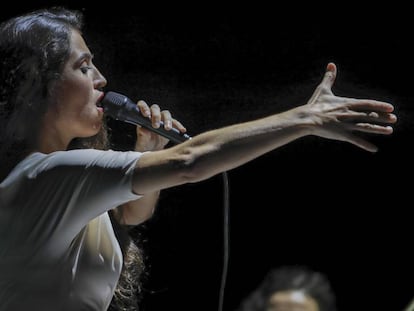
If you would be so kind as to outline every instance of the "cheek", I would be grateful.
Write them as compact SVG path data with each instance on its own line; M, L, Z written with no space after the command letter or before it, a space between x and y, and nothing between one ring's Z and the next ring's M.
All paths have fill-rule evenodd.
M91 82L87 79L83 79L79 77L75 79L67 79L59 85L55 93L55 97L57 102L58 102L59 110L71 111L78 114L83 110L87 108L88 104L91 100L93 87L91 86Z
M86 102L88 102L88 100L91 96L92 90L93 90L93 86L90 80L86 78L80 79L82 78L77 78L79 79L73 79L69 81L67 81L65 88L65 95L66 95L68 99L69 97Z

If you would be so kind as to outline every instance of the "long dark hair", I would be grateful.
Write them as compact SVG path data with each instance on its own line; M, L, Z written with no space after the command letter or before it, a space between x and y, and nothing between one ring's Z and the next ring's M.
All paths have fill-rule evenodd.
M0 158L5 161L1 166L0 179L4 177L36 144L42 118L48 107L48 96L54 82L60 78L63 67L69 56L70 48L70 34L73 29L80 30L83 22L81 13L57 8L53 8L49 10L41 10L17 17L4 22L0 26L0 140L1 150Z
M70 35L73 30L81 31L83 24L83 16L81 12L60 7L54 7L49 9L42 9L13 18L0 24L0 158L2 162L0 168L0 181L5 178L15 165L25 157L34 147L39 134L41 121L49 105L50 92L53 88L54 83L60 79L63 67L69 56L70 50ZM124 266L111 305L112 310L136 310L140 291L139 280L144 267L142 254L123 226L118 224L110 212L114 229L124 255ZM109 144L105 125L100 132L94 137L82 139L76 139L71 142L69 149L84 148L107 149Z

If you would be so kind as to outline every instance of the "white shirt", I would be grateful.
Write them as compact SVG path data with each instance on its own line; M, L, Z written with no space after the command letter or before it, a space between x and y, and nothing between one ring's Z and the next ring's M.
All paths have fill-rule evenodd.
M85 149L83 150L62 151L49 154L33 153L18 164L5 180L0 185L0 310L54 310L97 310L102 311L108 309L122 266L122 254L114 233L107 211L123 203L141 197L132 192L132 173L141 152L122 152Z

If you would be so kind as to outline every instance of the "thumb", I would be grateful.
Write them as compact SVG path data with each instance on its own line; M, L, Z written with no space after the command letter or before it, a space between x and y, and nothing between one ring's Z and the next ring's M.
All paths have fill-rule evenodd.
M321 94L321 92L328 92L332 93L331 89L336 77L336 71L337 73L336 65L333 63L328 63L325 74L322 80L318 86L315 90L310 99L308 100L308 104L312 104L318 99Z
M336 78L337 72L337 68L335 64L331 62L327 65L325 74L321 83L321 87L322 86L330 88L332 87Z

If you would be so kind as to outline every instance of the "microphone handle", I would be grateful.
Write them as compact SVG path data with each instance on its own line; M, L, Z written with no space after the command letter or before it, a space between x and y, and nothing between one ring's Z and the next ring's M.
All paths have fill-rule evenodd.
M107 92L104 97L102 101L102 105L105 114L117 120L118 120L135 125L139 125L166 138L175 143L180 143L192 138L188 134L182 133L177 129L173 127L171 130L167 130L164 128L164 124L161 120L159 128L154 128L149 118L143 116L134 102L127 97L119 93L113 92Z
M150 119L142 116L137 106L133 106L133 108L127 114L123 115L122 121L135 125L139 125L166 138L176 143L180 143L192 138L188 134L182 133L177 129L173 127L169 130L164 129L164 122L160 121L160 125L158 129L153 127ZM127 106L130 107L132 106Z

